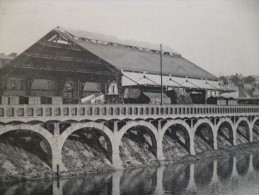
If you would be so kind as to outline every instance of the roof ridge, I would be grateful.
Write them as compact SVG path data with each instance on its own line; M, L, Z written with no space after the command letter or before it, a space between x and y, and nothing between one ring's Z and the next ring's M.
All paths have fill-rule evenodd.
M73 39L76 38L79 40L84 41L88 41L94 43L98 43L107 45L120 46L133 49L138 49L141 51L146 51L155 53L160 52L160 45L155 43L146 42L133 40L121 40L116 37L117 36L108 35L104 35L104 34L87 31L74 29L70 28L66 28L58 26L57 26L55 30L61 31L61 32L69 34ZM164 45L162 53L164 54L168 54L173 56L176 55L181 56L181 54L168 46Z

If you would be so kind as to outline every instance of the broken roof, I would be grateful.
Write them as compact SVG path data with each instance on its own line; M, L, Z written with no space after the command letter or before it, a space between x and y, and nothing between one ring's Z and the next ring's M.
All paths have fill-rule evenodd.
M45 45L44 41L52 43L53 34L55 34L67 41L71 43L85 51L89 54L89 52L106 63L106 64L119 70L139 72L144 72L154 74L160 74L160 56L159 45L149 44L141 42L130 41L122 41L112 36L107 36L95 33L88 32L57 27L51 31L40 40L16 58L15 63L19 63L19 61L23 61L36 56L39 53L35 53L32 51L42 52L36 48L38 42L41 47ZM177 52L167 47L163 47L162 59L163 65L163 75L170 75L180 77L185 77L201 79L216 80L218 78L184 58ZM74 60L74 56L69 52L65 53L72 56L58 56L62 58ZM48 59L56 59L55 55L59 55L54 52L50 54L47 51ZM97 65L92 63L93 68ZM42 55L46 55L45 51Z
M133 45L128 45L127 41L124 42L112 36L106 36L99 34L69 29L65 29L57 27L55 30L56 31L69 39L86 50L90 52L99 57L105 61L119 69L125 70L134 71L148 72L158 74L160 73L160 56L159 45L154 45L141 42L135 42L131 44ZM218 78L184 58L177 52L173 50L166 46L163 50L162 60L163 62L163 74L170 74L176 76L196 78L205 79L217 80Z

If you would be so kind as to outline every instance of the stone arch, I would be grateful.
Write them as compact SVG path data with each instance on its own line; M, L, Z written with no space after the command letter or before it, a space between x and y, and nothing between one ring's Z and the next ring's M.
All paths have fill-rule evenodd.
M191 155L193 155L195 154L193 141L194 136L193 132L192 132L190 127L187 122L184 121L180 119L175 119L177 120L171 120L166 123L162 128L160 132L159 130L159 136L160 140L158 140L162 142L165 134L169 127L173 126L174 125L179 125L185 128L187 135L189 140L185 140L187 145L189 146L188 150Z
M107 127L104 124L100 123L92 122L89 122L85 123L77 123L73 124L64 131L60 136L60 141L59 148L60 154L62 153L62 149L64 145L65 142L71 134L77 131L81 130L85 128L92 128L97 129L100 134L104 137L107 144L107 152L108 158L112 164L113 162L114 164L113 155L114 157L113 147L114 149L113 142L113 132Z
M195 137L196 131L197 131L199 126L203 124L205 124L209 126L210 128L210 130L209 130L211 134L210 136L212 136L211 139L210 137L208 141L210 142L208 144L215 150L219 149L218 148L217 145L216 134L217 136L216 132L215 127L211 121L207 118L202 118L204 119L199 119L195 124L193 128L194 132L193 133L194 136L192 137Z
M115 144L119 147L122 137L124 136L127 131L134 127L139 126L146 127L150 136L152 140L152 146L154 150L155 154L155 155L157 158L157 159L161 160L163 159L162 152L162 142L159 146L158 139L158 131L156 127L150 123L142 120L140 121L132 121L127 123L117 132L116 136L117 144Z
M258 127L256 131L255 126L258 121L259 123L259 117L258 116L254 118L251 124L251 128L252 132L253 140L258 140L259 138L258 138L259 134L259 130ZM257 133L257 137L257 139L253 139L255 138L256 138L256 137L253 136L256 136Z
M138 126L143 126L147 128L152 132L154 137L157 138L157 133L158 131L156 127L150 123L142 120L140 121L132 121L125 124L127 125L125 125L119 130L118 135L117 135L120 140L121 140L121 139L126 132L133 127Z
M21 124L17 125L7 125L0 127L0 136L6 133L13 131L21 130L26 131L31 131L40 136L45 142L48 146L50 150L51 154L48 156L52 157L50 158L52 166L51 164L52 171L54 169L53 160L55 153L55 149L53 146L53 135L48 131L40 125L34 125L24 124Z
M85 123L79 123L73 124L64 131L60 136L60 144L61 150L63 146L68 137L73 133L78 130L85 128L94 128L100 130L101 133L102 131L102 135L106 136L109 140L112 144L113 138L113 132L107 127L104 124L100 123L92 122L89 122Z
M229 124L231 128L228 133L229 133L229 141L230 141L232 145L236 145L236 132L234 130L234 125L230 118L221 118L215 128L216 134L217 139L219 135L219 130L222 124L223 125L225 123Z
M254 126L257 120L259 120L259 116L258 116L254 118L251 124L251 127L255 128L254 127Z
M32 125L24 124L21 124L17 125L8 125L1 127L0 134L0 136L5 133L12 131L21 130L27 130L32 131L39 135L47 141L51 148L52 148L52 141L53 135L44 128L39 125Z
M246 137L247 141L251 142L253 141L252 132L252 128L251 124L248 119L247 117L240 117L237 121L234 126L234 130L236 133L237 135L238 126L239 128L240 123L245 122L247 124L248 130L246 132Z

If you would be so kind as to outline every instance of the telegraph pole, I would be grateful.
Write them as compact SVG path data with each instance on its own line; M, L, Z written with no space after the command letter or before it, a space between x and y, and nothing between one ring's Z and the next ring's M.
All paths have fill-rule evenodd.
M162 106L163 102L163 78L162 74L163 74L162 59L162 44L160 44L160 67L161 81L161 103L160 103Z

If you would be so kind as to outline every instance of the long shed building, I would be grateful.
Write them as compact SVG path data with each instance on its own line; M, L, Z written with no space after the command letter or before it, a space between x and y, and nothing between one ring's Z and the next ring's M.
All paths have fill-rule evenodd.
M159 45L148 44L143 42L123 41L111 36L106 36L88 32L58 27L52 30L26 50L19 55L7 66L1 69L0 74L0 94L2 97L2 103L10 104L13 97L21 97L14 103L25 102L30 104L45 103L49 103L48 97L54 103L61 99L63 103L84 103L88 104L109 103L160 103L161 76L160 73L160 50ZM211 96L219 96L223 90L218 82L218 78L191 62L181 56L181 54L169 48L164 46L162 52L162 59L163 71L162 73L164 94L162 96L165 103L205 103L207 98ZM30 96L29 100L25 99Z

